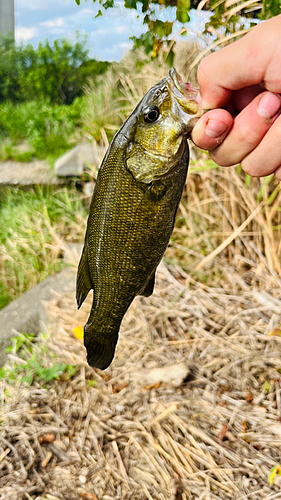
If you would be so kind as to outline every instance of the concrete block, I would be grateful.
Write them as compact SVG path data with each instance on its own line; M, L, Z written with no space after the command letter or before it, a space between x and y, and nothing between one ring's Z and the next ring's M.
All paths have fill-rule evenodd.
M89 163L92 164L95 160L95 156L93 147L91 143L87 141L84 141L60 157L56 161L54 166L55 168L55 173L59 176L80 176L87 167Z
M20 297L12 302L0 311L0 367L5 363L6 355L5 348L9 346L11 342L11 338L15 336L17 332L28 334L37 334L47 331L49 322L48 311L48 301L52 300L58 293L68 292L71 290L75 291L75 285L76 273L74 269L68 268L55 275L48 278L43 282L26 292Z

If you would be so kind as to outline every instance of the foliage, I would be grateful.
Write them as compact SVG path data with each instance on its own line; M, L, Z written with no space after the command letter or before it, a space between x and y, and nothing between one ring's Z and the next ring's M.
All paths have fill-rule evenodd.
M15 46L12 38L0 36L0 102L8 100L14 102L47 100L52 103L69 104L73 102L74 98L83 94L83 87L87 82L88 78L94 78L108 69L109 63L90 59L86 46L88 37L77 34L75 42L65 39L56 39L52 45L47 39L44 43L40 42L36 50L31 44Z
M36 381L46 383L59 379L62 375L67 374L68 379L72 378L76 371L75 366L63 363L57 363L53 358L51 364L44 354L45 349L46 351L46 346L44 343L38 350L38 341L43 339L36 339L35 335L20 334L16 337L12 338L12 345L6 349L7 354L17 355L17 358L0 369L0 379L5 380L8 384L13 385L18 382L27 384L29 386Z
M16 159L23 161L29 161L32 156L39 158L57 157L68 149L82 136L84 128L82 121L82 117L86 104L85 98L81 97L75 99L71 105L67 106L56 104L52 105L43 100L38 102L34 101L21 103L14 105L10 100L0 104L0 156L1 160ZM21 158L21 153L17 151L16 145L24 140L29 146L28 150Z
M20 65L18 60L21 53L21 48L18 52L14 45L14 40L10 37L4 37L0 34L0 102L8 99L17 100L20 93Z
M276 476L277 475L281 476L281 465L277 465L271 469L269 474L268 477L269 484L272 485L274 484L274 480Z
M74 191L63 188L38 188L27 192L16 188L2 187L0 193L0 309L22 293L42 281L51 274L60 270L63 264L61 259L62 247L58 242L61 237L66 241L81 241L83 237L85 212L81 197Z
M176 21L183 27L190 20L189 11L197 8L207 10L212 14L209 21L206 22L206 26L205 33L211 33L214 37L214 31L220 30L218 38L241 29L247 25L251 24L253 19L266 19L280 14L280 10L281 4L280 0L258 0L255 2L249 2L245 0L235 2L211 0L208 2L201 2L197 0L124 0L124 7L130 9L134 9L140 13L140 8L144 15L143 23L148 29L139 37L132 37L135 48L143 47L146 53L151 55L152 59L156 57L162 52L166 53L166 59L170 67L173 63L174 55L173 47L174 43L173 31ZM102 10L99 10L97 16L102 15L104 11L117 5L117 1L113 0L98 0ZM79 6L82 0L75 0ZM168 20L163 20L167 13ZM187 31L183 28L182 34ZM92 0L95 4L97 0Z
M52 103L61 103L70 104L76 96L83 94L83 86L89 77L105 71L108 67L108 63L104 63L89 59L88 52L86 48L87 38L78 36L74 44L70 41L66 39L59 39L54 41L52 46L48 40L44 43L39 42L38 49L34 50L30 44L25 49L26 59L24 62L25 66L29 70L24 72L23 78L20 79L21 88L26 96L35 96L39 99L49 98Z
M157 57L163 49L170 65L173 63L173 52L170 46L173 42L173 38L172 34L175 21L179 22L182 26L190 20L189 13L191 5L190 0L143 0L139 1L135 0L124 0L124 6L129 9L134 9L140 13L140 8L144 16L143 23L147 28L146 32L139 37L132 37L135 48L144 47L146 54L151 54L153 58ZM115 0L99 0L99 4L103 10L99 10L96 17L101 16L106 9L115 7ZM161 19L164 8L169 10L169 20L165 20ZM80 0L75 0L78 5L80 5ZM94 3L98 0L93 0Z

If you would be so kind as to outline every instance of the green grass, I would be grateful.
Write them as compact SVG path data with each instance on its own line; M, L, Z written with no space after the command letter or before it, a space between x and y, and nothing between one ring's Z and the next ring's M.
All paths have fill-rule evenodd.
M50 353L47 346L45 334L38 337L34 335L19 334L18 336L11 339L12 345L6 349L7 354L13 355L12 359L4 366L0 368L0 380L4 381L9 386L13 386L20 383L29 386L35 382L46 384L54 380L57 380L64 375L64 380L72 378L77 371L73 365L57 362L55 355Z
M59 243L59 239L68 242L83 241L83 236L86 213L81 196L76 190L63 188L38 188L26 191L16 188L7 188L0 188L0 309L22 293L43 280L50 275L61 270L63 265L61 257L62 249Z
M86 99L83 97L75 99L73 103L69 106L56 104L52 104L42 101L33 101L15 105L11 102L5 102L0 105L0 159L5 161L11 159L22 161L29 161L33 157L40 159L47 159L51 161L72 147L83 136L84 128L82 118L86 103ZM27 151L22 152L18 147L24 141Z

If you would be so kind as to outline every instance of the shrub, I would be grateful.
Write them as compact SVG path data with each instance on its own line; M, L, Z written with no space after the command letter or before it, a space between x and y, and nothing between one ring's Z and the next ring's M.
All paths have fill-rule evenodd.
M31 44L15 46L12 38L0 36L0 102L8 100L14 102L46 100L52 103L69 104L78 96L83 95L83 88L89 78L93 78L107 70L109 63L90 59L87 47L87 37L77 34L75 42L65 39L56 39L52 45L47 39L44 43L40 42L36 50Z

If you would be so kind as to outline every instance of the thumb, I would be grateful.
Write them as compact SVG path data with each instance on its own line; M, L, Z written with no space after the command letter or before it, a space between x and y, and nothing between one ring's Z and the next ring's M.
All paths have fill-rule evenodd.
M202 149L211 151L219 145L224 139L230 130L233 123L233 119L230 113L225 110L221 109L214 109L204 114L197 123L191 133L191 138L195 145Z

